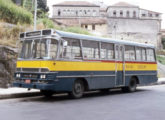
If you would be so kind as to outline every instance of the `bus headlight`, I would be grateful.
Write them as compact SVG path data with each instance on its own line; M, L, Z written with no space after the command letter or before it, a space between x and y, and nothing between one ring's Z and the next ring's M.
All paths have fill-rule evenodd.
M42 79L45 79L46 77L46 75L40 75L41 80Z
M19 78L22 76L20 74L16 74L16 77Z

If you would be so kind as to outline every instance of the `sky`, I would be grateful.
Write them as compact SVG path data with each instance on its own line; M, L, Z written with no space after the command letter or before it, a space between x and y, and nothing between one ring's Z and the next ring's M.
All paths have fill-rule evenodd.
M82 0L85 1L91 2L93 3L98 2L102 2L107 5L107 6L112 5L118 2L127 2L131 4L137 5L141 8L146 9L153 11L159 12L162 13L162 29L165 29L165 1L163 0ZM47 0L48 2L49 10L50 18L52 15L52 5L65 1L81 1L79 0Z

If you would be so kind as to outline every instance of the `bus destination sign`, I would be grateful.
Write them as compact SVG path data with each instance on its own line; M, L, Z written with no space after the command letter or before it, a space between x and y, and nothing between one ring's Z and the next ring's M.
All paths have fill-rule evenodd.
M26 37L38 36L41 35L41 31L36 31L34 32L30 32L26 33Z

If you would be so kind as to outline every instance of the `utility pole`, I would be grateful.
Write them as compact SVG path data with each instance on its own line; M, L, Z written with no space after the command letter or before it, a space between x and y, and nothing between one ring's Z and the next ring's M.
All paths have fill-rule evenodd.
M36 30L36 26L37 18L37 0L34 0L35 4L34 2L35 6L34 11L34 32Z

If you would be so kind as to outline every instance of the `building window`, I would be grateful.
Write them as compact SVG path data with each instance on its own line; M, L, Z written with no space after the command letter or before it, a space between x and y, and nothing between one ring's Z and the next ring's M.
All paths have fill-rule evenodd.
M113 16L117 17L116 16L116 11L113 11Z
M58 10L58 16L61 16L61 12L62 11Z
M92 30L95 30L95 25L92 25Z
M142 17L146 17L146 13L145 15L143 12Z
M88 29L88 25L85 25L85 29Z
M126 13L127 18L128 17L130 16L130 12L128 10Z
M136 11L133 11L133 17L136 18Z
M155 14L156 17L159 17L159 14Z
M76 16L78 16L78 11L76 11Z
M153 14L149 13L149 17L152 17L152 15Z
M120 11L120 17L123 17L123 11Z
M86 10L84 10L84 14L87 14Z

